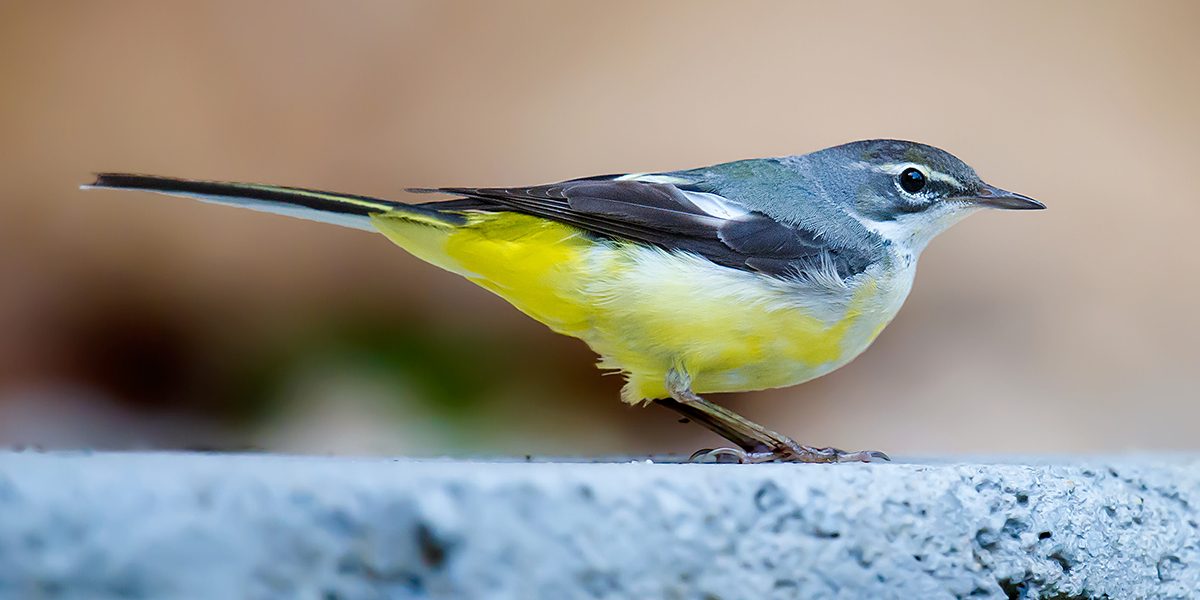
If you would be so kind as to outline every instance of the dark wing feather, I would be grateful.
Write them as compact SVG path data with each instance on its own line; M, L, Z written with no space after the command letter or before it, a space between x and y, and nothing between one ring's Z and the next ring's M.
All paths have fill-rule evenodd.
M735 218L718 217L704 211L673 185L607 178L589 178L549 185L518 188L447 188L409 190L417 192L438 192L465 196L460 199L427 203L420 206L440 211L512 211L562 222L599 236L651 244L667 249L689 251L726 267L781 276L792 276L821 267L826 260L836 268L840 276L847 277L861 271L854 262L840 259L837 252L811 232L794 225L779 222L761 213L749 212Z

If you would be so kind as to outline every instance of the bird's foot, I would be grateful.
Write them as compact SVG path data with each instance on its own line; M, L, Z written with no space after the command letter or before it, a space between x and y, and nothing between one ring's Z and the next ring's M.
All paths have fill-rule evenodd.
M687 462L702 463L729 463L752 464L776 462L807 463L830 463L890 461L888 455L878 451L868 451L848 452L834 448L814 448L797 444L787 439L788 444L779 446L772 450L758 451L748 451L738 448L729 448L705 449L695 452Z
M665 406L706 427L740 447L701 450L691 456L688 462L726 462L749 463L784 462L814 463L869 462L876 460L890 460L885 453L874 451L847 452L834 448L816 448L800 445L790 438L762 427L727 409L701 398L692 391L690 378L686 373L672 368L667 374L665 384L672 399L656 399L656 403Z

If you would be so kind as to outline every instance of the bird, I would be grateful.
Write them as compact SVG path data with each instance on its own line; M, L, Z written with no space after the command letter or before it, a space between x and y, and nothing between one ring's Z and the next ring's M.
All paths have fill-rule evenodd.
M481 285L556 332L581 339L600 356L598 366L624 375L623 402L662 405L726 438L734 447L702 450L691 458L701 462L787 462L826 463L889 460L883 452L804 446L704 398L701 394L753 391L797 385L840 368L865 351L897 313L912 288L917 260L932 238L979 209L1044 209L1040 201L985 184L970 166L944 150L912 141L877 139L851 142L801 155L735 161L686 170L593 176L528 187L462 187L408 188L409 193L447 195L451 198L413 204L359 195L281 186L196 180L125 173L100 173L86 189L141 190L299 217L380 233L418 258Z

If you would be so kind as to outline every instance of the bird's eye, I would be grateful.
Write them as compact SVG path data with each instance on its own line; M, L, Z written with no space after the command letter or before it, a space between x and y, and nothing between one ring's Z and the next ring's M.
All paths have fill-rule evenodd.
M902 189L911 194L919 192L926 185L926 178L918 169L912 168L907 168L899 176L899 182Z

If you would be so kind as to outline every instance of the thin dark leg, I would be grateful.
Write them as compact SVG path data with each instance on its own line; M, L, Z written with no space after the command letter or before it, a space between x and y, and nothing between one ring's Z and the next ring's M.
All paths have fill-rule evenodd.
M774 434L720 406L702 399L698 402L682 402L672 399L657 399L656 403L679 413L691 421L702 425L733 443L746 452L761 452L770 450L773 446L763 442L764 438ZM750 431L751 427L759 429L761 431Z
M800 462L823 463L846 462L869 462L876 459L889 460L883 452L867 451L849 453L833 448L815 448L801 445L787 437L767 429L725 408L705 400L691 391L689 377L672 369L666 377L667 389L673 398L654 400L659 404L673 410L706 427L737 445L740 449L718 449L705 454L733 456L741 462Z

